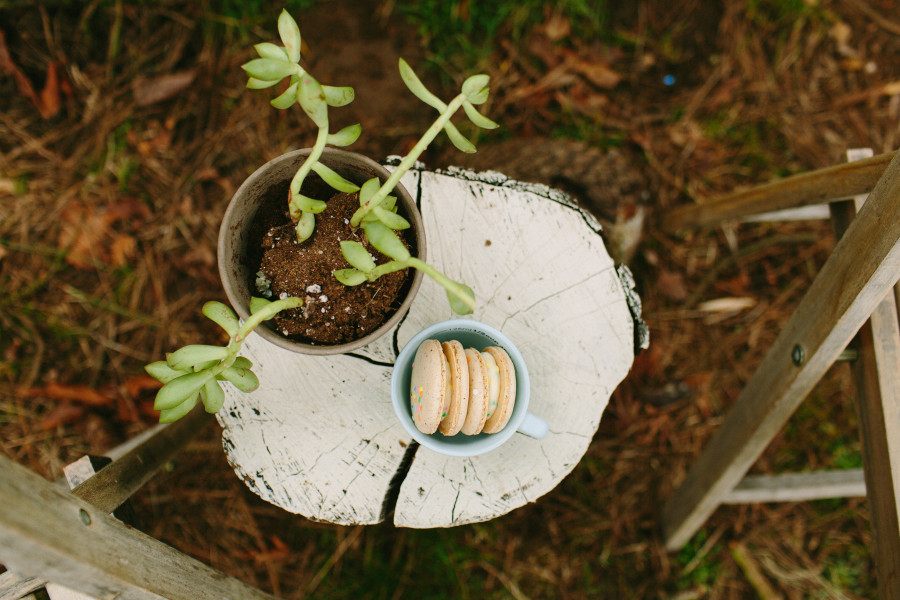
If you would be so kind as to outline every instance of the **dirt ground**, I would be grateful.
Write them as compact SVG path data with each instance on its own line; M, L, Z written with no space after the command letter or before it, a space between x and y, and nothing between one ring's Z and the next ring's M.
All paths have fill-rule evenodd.
M580 40L569 35L572 24L547 5L542 23L520 34L501 28L494 53L481 66L492 75L493 96L486 111L503 129L477 138L479 154L464 158L443 143L426 154L427 166L466 165L552 183L575 195L611 224L639 210L648 220L625 254L637 278L652 341L612 398L587 455L563 483L540 500L493 522L435 531L402 530L388 525L347 528L309 521L262 502L237 479L223 457L218 426L208 425L179 457L132 500L146 532L225 572L285 598L754 598L765 594L750 578L754 567L779 598L873 598L876 590L865 499L721 507L682 552L666 553L659 534L659 510L712 434L828 256L834 241L827 222L733 223L676 236L661 232L666 210L736 188L840 162L848 148L897 149L900 138L900 12L894 0L728 0L721 2L642 0L610 11L609 40ZM270 109L267 94L246 92L241 69L254 43L274 40L276 6L260 1L261 20L238 21L199 2L50 2L34 5L0 0L0 349L0 452L50 479L59 479L64 465L86 453L100 454L153 425L152 388L141 367L172 349L218 336L198 310L205 300L223 300L214 259L218 222L233 191L255 167L285 151L309 145L315 131L295 112ZM324 83L355 86L358 100L337 114L341 125L361 121L364 134L352 149L378 157L406 152L432 117L404 88L394 69L399 55L422 68L430 85L448 97L463 78L426 47L392 1L323 2L298 14L310 69ZM861 466L852 387L844 364L832 369L752 469L755 474Z

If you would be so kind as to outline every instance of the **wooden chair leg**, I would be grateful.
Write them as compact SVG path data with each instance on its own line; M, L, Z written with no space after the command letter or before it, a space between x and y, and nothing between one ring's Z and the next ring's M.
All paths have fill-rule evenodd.
M852 339L895 283L900 272L900 178L900 157L897 153L868 199L766 356L734 404L721 427L690 471L685 481L664 506L662 521L666 546L672 551L683 546L737 484L794 411Z
M872 532L875 540L874 555L880 599L900 600L900 329L896 302L893 293L889 293L872 314L869 322L864 325L859 334L860 357L854 365L854 376L858 392L859 425L863 447L864 469Z

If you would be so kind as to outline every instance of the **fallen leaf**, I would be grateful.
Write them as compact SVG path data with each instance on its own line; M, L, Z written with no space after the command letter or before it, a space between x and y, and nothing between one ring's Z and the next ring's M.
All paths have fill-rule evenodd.
M195 79L197 73L196 69L188 70L159 76L151 78L140 76L135 79L132 84L133 97L137 106L146 106L167 100L177 95L189 87Z
M137 241L133 236L121 234L115 237L109 248L110 260L110 264L114 267L119 267L127 265L131 257L135 254L137 247Z
M142 219L152 215L148 206L136 198L123 198L118 201L103 207L84 206L76 201L69 203L60 215L61 226L57 241L58 248L66 251L66 262L77 268L90 268L98 262L119 266L126 263L118 262L129 257L135 249L126 235L113 231L113 225L121 221L126 221L132 230L138 229Z
M132 398L137 398L144 390L154 390L159 389L163 384L149 375L137 375L125 381L122 385L128 395Z
M682 301L686 299L688 295L688 290L684 280L684 276L680 273L663 269L657 274L656 288L666 297L672 300L678 301Z
M598 62L593 62L582 60L578 60L572 62L572 68L583 76L595 86L605 89L612 89L621 81L622 75L615 71L605 64Z
M43 387L37 388L32 388L24 392L25 397L42 397L57 400L78 402L86 405L95 406L102 406L112 404L115 400L111 397L100 392L95 389L85 385L69 385L52 382Z
M550 41L558 41L569 36L571 32L571 21L559 12L553 11L546 20L542 27L545 34Z
M725 297L704 302L698 305L698 310L705 312L736 312L753 307L756 303L755 299L748 297Z
M63 402L41 418L40 428L45 431L53 429L59 426L74 422L80 420L84 415L85 411L85 407L74 404L70 402Z
M5 34L0 30L0 70L12 76L16 83L19 93L29 99L37 108L43 118L48 119L56 115L60 107L58 66L56 62L48 64L45 86L38 95L31 82L13 61L5 41Z
M55 115L59 112L61 106L59 81L58 72L59 64L54 62L48 65L47 75L44 87L40 92L38 106L39 111L44 119L48 119Z

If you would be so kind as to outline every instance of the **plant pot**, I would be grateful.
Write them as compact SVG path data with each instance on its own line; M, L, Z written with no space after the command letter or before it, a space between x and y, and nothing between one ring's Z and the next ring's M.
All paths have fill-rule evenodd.
M258 295L252 284L258 265L253 265L251 246L254 242L251 232L262 201L272 187L286 185L311 150L303 149L285 154L264 164L245 180L232 197L221 223L218 240L218 269L227 298L242 320L250 316L249 305L251 294ZM413 269L403 290L405 294L399 307L381 326L356 340L330 345L296 341L283 336L267 321L254 330L268 341L282 348L303 354L322 355L342 354L359 348L372 342L392 329L406 313L421 283L423 273ZM359 185L376 176L383 182L391 174L383 166L365 156L327 147L320 161L347 179ZM413 199L405 188L398 184L392 194L398 197L398 212L410 222L411 228L404 233L414 255L425 261L425 238L423 221ZM287 207L287 196L283 199Z

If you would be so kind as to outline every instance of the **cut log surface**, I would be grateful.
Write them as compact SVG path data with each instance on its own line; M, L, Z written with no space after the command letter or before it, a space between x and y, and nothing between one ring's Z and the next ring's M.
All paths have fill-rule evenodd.
M517 434L499 449L473 458L450 458L415 445L394 417L389 391L393 360L413 335L430 324L454 317L442 288L426 277L407 317L388 335L352 354L327 357L303 356L276 347L253 335L245 344L245 354L254 364L262 386L250 395L228 389L225 405L218 415L227 457L240 478L263 499L311 519L342 524L375 524L392 514L395 525L416 528L443 527L489 520L535 500L554 488L579 462L596 432L610 395L630 369L634 356L635 318L629 308L629 294L605 248L597 221L566 195L546 186L513 181L498 173L452 169L444 172L412 171L401 182L420 200L428 244L426 261L453 279L474 288L478 304L472 318L497 327L518 346L528 366L531 386L530 412L549 422L550 432L542 441Z

